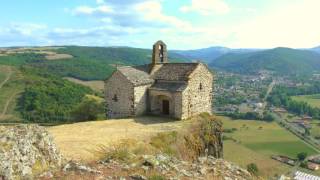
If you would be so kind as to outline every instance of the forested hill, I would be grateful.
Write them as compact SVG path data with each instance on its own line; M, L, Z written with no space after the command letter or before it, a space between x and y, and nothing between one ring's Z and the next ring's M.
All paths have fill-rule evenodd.
M240 53L230 53L222 56L210 63L210 66L215 68L241 73L252 73L256 72L260 70L268 70L273 71L278 74L286 75L295 74L303 74L316 72L320 72L320 54L313 51L307 50L301 50L286 48L277 48L273 49L254 52Z
M124 47L92 47L70 46L56 48L46 47L49 49L33 48L30 50L19 50L18 53L9 53L4 56L0 56L0 64L11 65L15 66L28 65L65 78L66 76L84 80L102 80L109 76L113 71L116 65L139 65L149 63L151 62L151 57L152 51L149 49L144 49ZM48 60L45 53L49 52L47 51L59 54L64 54L71 55L73 58L61 58L52 60ZM188 61L187 58L175 53L169 53L169 58L171 62L183 62Z
M181 55L189 59L200 60L201 60L206 63L209 63L222 56L229 53L237 53L252 52L259 51L259 49L233 49L225 47L216 46L214 47L204 48L200 49L190 50L177 50L171 51L177 54Z

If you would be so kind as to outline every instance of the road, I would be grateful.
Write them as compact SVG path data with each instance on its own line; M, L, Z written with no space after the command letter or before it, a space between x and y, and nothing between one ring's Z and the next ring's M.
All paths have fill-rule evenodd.
M7 100L5 103L5 105L1 113L0 114L0 120L3 119L3 118L7 112L8 108L10 104L10 103L16 94L17 93L13 93ZM11 68L9 67L4 67L5 71L7 71L7 75L4 81L0 83L0 91L4 85L10 80L13 74L13 72Z
M9 81L13 73L12 69L9 67L5 67L5 70L8 72L6 78L3 82L0 83L0 89Z
M268 87L266 94L263 100L262 111L263 109L262 113L265 109L267 104L267 99L272 91L276 83L276 82L277 81L273 80Z

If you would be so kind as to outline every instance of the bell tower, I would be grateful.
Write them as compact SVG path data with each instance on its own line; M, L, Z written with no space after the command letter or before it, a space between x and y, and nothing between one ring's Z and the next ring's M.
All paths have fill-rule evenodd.
M156 42L153 46L152 63L152 64L156 65L154 64L159 64L168 63L167 47L165 43L162 41L160 40Z

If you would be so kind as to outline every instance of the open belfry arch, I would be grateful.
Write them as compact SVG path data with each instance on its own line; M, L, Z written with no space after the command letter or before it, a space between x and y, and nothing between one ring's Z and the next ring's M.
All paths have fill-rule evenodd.
M119 118L137 116L148 114L167 116L179 119L185 119L203 112L211 113L212 109L213 81L213 75L204 63L173 63L169 62L167 48L166 44L162 41L157 41L153 46L151 63L139 66L127 66L117 67L116 71L105 82L105 95L107 107L107 116L110 118Z

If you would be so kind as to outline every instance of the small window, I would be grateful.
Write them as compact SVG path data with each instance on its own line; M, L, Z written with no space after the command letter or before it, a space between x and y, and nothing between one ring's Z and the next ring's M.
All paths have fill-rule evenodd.
M199 88L200 91L203 90L203 86L202 83L200 83Z
M116 94L115 94L113 98L111 99L115 102L118 102L118 98Z

